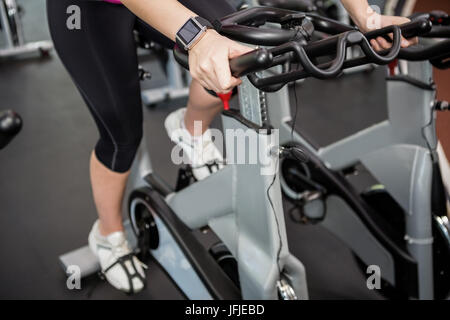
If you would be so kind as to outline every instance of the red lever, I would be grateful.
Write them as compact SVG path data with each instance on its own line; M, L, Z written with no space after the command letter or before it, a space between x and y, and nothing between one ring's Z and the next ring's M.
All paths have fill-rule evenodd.
M389 68L390 76L395 76L396 72L395 72L398 65L398 59L397 59L393 61L389 64Z
M224 110L228 110L230 109L229 102L233 93L233 91L231 91L225 94L219 94L218 92L217 96L222 100Z

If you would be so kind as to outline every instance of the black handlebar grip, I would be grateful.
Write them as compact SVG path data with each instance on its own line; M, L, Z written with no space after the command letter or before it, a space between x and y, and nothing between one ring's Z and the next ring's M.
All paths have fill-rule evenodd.
M435 67L442 70L445 70L450 68L450 54L447 54L442 57L430 60L430 63Z
M450 55L450 40L446 40L444 41L440 41L433 45L422 47L424 46L415 46L407 48L402 49L399 54L398 58L410 61L438 60L446 59L442 58Z
M266 48L261 48L230 60L230 67L232 75L236 77L241 77L246 75L250 73L258 72L270 67L273 61L273 56Z
M450 38L450 26L433 26L432 30L428 33L424 35L424 37L431 38Z
M428 33L432 30L433 26L431 21L428 19L418 19L402 25L400 27L402 31L402 36L405 38L411 38L424 35Z
M417 20L416 20L403 24L399 26L402 32L402 36L405 38L410 38L423 35L431 31L432 27L432 22L428 19L422 18ZM368 40L373 39L379 37L386 37L386 34L389 27L385 27L383 28L367 32L365 35ZM387 40L392 41L391 38Z

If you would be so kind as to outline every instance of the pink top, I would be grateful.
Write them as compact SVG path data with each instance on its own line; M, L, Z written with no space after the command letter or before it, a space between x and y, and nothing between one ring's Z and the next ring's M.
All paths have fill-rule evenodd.
M104 1L117 4L120 4L122 2L119 0L104 0Z

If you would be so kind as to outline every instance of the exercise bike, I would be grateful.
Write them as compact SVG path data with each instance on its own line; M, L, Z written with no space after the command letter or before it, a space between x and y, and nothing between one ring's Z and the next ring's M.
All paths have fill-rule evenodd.
M146 38L141 32L138 27L135 31L135 37L138 48L138 53L142 51L141 57L146 56L150 53L161 65L167 79L167 84L156 88L149 89L145 89L141 91L142 102L149 107L154 107L161 103L187 97L189 94L189 89L191 78L188 72L179 66L175 60L172 52L159 44ZM139 66L139 76L142 81L151 79L153 75L141 66ZM143 28L149 28L145 24ZM139 20L138 24L143 24Z
M0 0L0 31L4 33L5 43L6 43L5 47L0 49L0 58L8 58L21 56L28 54L37 53L44 57L48 56L53 47L52 41L42 41L27 43L25 42L21 17L22 13L22 9L16 2L16 0Z
M136 188L129 197L129 209L130 219L126 226L133 231L136 246L142 255L150 254L167 272L188 299L308 299L308 293L305 272L303 264L288 251L279 177L277 171L280 157L289 157L302 161L306 160L301 149L294 147L280 148L268 114L268 105L263 104L265 92L256 88L269 90L302 77L332 78L341 73L345 63L345 48L359 45L365 53L366 60L361 62L386 64L395 59L400 49L401 33L400 28L393 26L377 31L383 35L394 34L392 49L382 57L372 49L366 37L356 30L348 31L320 42L308 43L308 39L314 29L314 19L308 19L305 14L287 10L263 7L240 11L222 19L219 31L232 39L261 46L276 46L270 49L261 48L230 61L232 73L238 77L248 76L256 81L251 89L245 86L239 88L240 110L224 110L222 116L224 132L244 132L249 141L256 141L259 155L262 159L255 164L241 164L229 155L238 155L242 146L235 143L236 136L224 136L228 163L224 168L205 179L191 184L179 184L179 188L173 190L152 170L149 152L143 145L137 156L133 184ZM59 257L65 269L71 265L83 266L82 273L86 274L98 270L98 263L86 247ZM276 76L280 79L269 88L259 84L258 74L268 69L277 69L289 62L301 63L305 71L298 74L281 70ZM337 47L336 60L328 67L320 70L309 58L310 53L331 54ZM188 68L188 59L186 53L176 47L173 53L178 62ZM249 159L253 150L246 145L244 150L245 159ZM422 24L415 23L410 27L418 32ZM277 24L283 27L263 27L267 23ZM226 103L230 96L221 96ZM269 168L270 174L261 174ZM324 20L316 21L319 27Z
M388 119L326 146L319 145L299 130L292 131L293 121L287 87L266 95L266 104L280 106L275 110L269 107L268 115L275 127L280 128L280 140L282 145L303 148L311 161L305 163L285 158L281 163L281 182L283 193L295 207L292 213L295 220L301 223L321 225L331 232L351 249L362 266L375 265L379 267L386 291L393 288L397 297L427 299L448 298L450 283L450 227L446 207L445 193L439 167L435 126L435 113L448 109L448 102L436 101L436 90L432 74L432 66L444 69L449 68L450 40L437 40L429 38L449 38L448 15L441 12L415 16L415 22L425 19L434 23L430 30L424 28L420 46L401 50L397 58L407 60L407 70L393 72L387 77L388 109ZM360 193L348 178L362 172L368 173L375 182L366 190ZM252 79L262 85L275 85L279 79ZM359 65L365 57L345 61L344 67ZM334 29L341 31L344 25L330 22L330 34ZM328 67L332 62L324 62L321 67Z

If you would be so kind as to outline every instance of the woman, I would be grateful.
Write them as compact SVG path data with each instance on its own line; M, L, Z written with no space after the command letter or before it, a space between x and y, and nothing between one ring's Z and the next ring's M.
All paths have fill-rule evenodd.
M168 46L172 46L178 32L191 17L199 16L212 21L235 11L226 0L121 0L46 0L50 31L58 54L73 79L90 110L99 130L100 138L91 156L90 165L90 178L99 219L94 225L89 236L90 249L98 256L105 278L117 289L133 293L143 289L145 281L143 265L132 253L124 236L121 214L122 201L125 187L131 165L142 137L142 111L138 73L138 64L133 33L135 27L147 37ZM168 117L165 124L169 134L192 159L193 166L198 168L194 173L200 180L209 174L210 162L221 163L221 153L215 148L207 129L213 118L221 109L220 101L207 93L204 88L220 93L228 92L242 82L230 74L228 60L251 50L220 35L209 28L189 49L190 70L193 78L187 108L175 112ZM359 27L364 31L368 31L368 5L366 0L342 0L344 4ZM80 7L81 28L67 28L68 7L73 5ZM380 22L379 27L406 22L405 18L377 16ZM372 41L372 45L379 50L390 46L386 40L380 38ZM194 136L194 121L202 121L203 131ZM177 136L178 128L187 131L187 141ZM410 44L404 40L403 47Z

